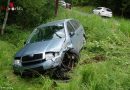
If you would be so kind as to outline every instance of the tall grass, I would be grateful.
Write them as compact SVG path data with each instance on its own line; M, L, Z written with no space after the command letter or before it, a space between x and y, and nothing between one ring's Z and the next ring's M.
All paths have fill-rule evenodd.
M92 13L92 10L95 8L92 6L86 6L88 7L84 6L80 6L76 7L73 7L73 10L77 10L83 13Z
M11 87L15 90L20 90L21 88L24 90L31 90L29 89L38 90L126 90L130 89L130 59L129 54L130 50L129 41L130 41L129 36L129 24L129 20L121 19L117 19L113 18L109 19L99 17L92 14L88 14L80 13L80 11L76 11L76 9L72 10L68 10L60 9L57 17L49 19L47 22L61 19L72 18L79 20L84 27L85 29L86 34L88 38L87 40L86 49L82 50L81 54L81 58L77 67L69 73L72 78L69 82L50 79L49 77L45 76L41 76L38 78L22 78L13 74L12 68L11 66L14 53L23 46L23 42L25 41L28 36L30 32L30 30L21 30L23 29L17 26L10 26L7 28L8 32L2 37L0 37L0 90L2 86L3 87L7 89Z
M120 24L119 29L124 33L126 33L124 34L128 37L130 37L130 21L125 19L121 19L119 20Z

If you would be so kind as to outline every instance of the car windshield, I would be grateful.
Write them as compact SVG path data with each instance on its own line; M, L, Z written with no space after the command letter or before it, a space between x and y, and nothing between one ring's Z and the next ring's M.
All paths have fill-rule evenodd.
M32 33L34 34L32 35L30 41L29 39L29 43L40 42L40 41L44 41L57 38L61 38L55 33L60 31L63 32L64 32L64 24L62 23L63 24L58 24L47 26L41 28L37 28L36 32Z

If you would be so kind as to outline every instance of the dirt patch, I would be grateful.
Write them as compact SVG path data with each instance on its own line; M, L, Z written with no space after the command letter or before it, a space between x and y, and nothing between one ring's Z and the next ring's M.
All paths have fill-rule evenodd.
M104 55L97 55L91 59L97 62L105 61L106 60L106 56Z
M81 65L88 64L101 62L106 60L107 59L105 55L103 55L99 54L101 55L96 55L93 57L87 60L84 60L84 61L79 64Z

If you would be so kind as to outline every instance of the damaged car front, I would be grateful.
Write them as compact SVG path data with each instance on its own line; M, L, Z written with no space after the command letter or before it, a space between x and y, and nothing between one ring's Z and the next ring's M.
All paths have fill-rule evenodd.
M49 69L53 69L69 71L69 70L73 69L74 65L75 67L76 65L79 60L79 54L86 42L85 34L83 26L76 20L72 19L64 19L66 20L61 20L50 22L46 24L41 25L34 30L27 41L26 42L24 48L23 48L18 52L17 52L15 56L13 65L14 73L18 73L21 74L24 72L34 71L39 72L44 71L48 71Z
M63 57L64 57L64 50L66 49L65 45L66 37L64 25L64 23L49 23L51 24L42 25L36 28L32 33L26 43L24 48L23 48L18 52L17 52L15 56L13 65L14 73L19 73L21 74L27 70L41 70L41 71L53 68L58 66L61 65Z

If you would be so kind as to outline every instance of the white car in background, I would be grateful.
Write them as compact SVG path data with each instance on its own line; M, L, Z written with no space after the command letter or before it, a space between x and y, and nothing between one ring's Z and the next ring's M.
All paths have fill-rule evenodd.
M69 3L64 2L66 1L61 0L60 2L59 0L59 5L63 6L62 7L71 9L71 4Z
M108 8L104 7L97 7L97 8L93 10L93 12L94 14L106 17L112 17L112 10Z
M59 0L59 4L63 7L66 8L66 2L61 0L60 2Z

